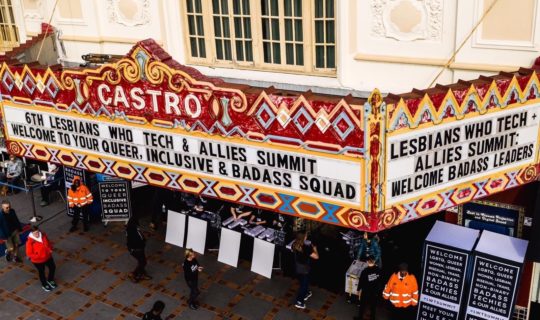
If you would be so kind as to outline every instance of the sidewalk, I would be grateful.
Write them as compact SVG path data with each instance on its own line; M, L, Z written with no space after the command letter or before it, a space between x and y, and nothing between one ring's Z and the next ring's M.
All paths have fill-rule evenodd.
M157 298L163 300L166 305L163 319L334 319L352 319L357 313L356 306L347 304L344 297L315 287L305 310L296 310L293 305L297 284L293 279L276 275L270 280L249 271L249 265L245 262L236 269L217 262L217 254L208 254L197 259L205 268L199 280L202 293L200 297L201 307L198 311L191 311L185 302L187 290L181 269L184 250L164 243L164 234L156 233L147 242L148 272L154 279L135 284L125 277L135 267L135 261L126 251L123 224L113 223L107 227L94 223L88 233L77 232L69 234L70 220L63 211L65 204L58 201L44 208L39 207L39 200L36 195L37 212L45 218L41 228L48 234L55 247L55 259L57 266L57 281L60 287L48 294L42 290L34 268L26 258L23 264L9 264L2 258L0 262L0 319L78 319L82 320L109 319L140 319ZM22 221L27 222L31 216L31 203L28 195L21 193L8 198ZM378 319L385 319L380 313Z

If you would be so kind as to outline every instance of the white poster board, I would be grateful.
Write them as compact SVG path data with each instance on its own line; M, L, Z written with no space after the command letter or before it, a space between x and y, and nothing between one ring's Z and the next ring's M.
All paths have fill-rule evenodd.
M275 244L256 238L254 240L253 253L253 257L252 262L251 271L259 274L267 278L271 278L274 256Z
M192 248L196 253L204 254L205 248L207 228L207 221L190 216L188 222L188 233L187 237L186 248Z
M184 214L169 210L168 212L167 225L166 235L165 242L181 247L185 246L184 245L185 230L186 218L185 214Z
M241 233L226 228L222 228L221 231L220 244L218 257L218 261L232 266L237 268L239 255L241 239Z

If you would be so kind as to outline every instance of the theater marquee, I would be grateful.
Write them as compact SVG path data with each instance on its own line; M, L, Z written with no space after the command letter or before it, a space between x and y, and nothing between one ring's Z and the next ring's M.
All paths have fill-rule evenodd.
M521 79L511 78L501 87L507 88L503 95L499 92L496 83L485 85L478 90L473 86L460 92L461 106L457 104L451 90L446 98L437 102L441 105L436 108L427 95L415 108L419 108L414 119L404 112L405 104L400 104L387 120L389 130L386 136L385 161L386 165L384 187L386 211L397 212L396 224L405 222L473 200L481 198L535 180L538 170L538 143L540 124L540 106L538 89L539 83L536 74L532 73L529 78Z
M193 193L296 216L349 227L364 207L365 191L363 178L364 168L364 125L361 120L363 100L357 98L325 100L321 97L310 97L299 94L283 94L275 91L228 84L219 79L205 77L196 70L176 63L152 39L137 43L127 56L112 64L105 64L96 69L30 70L27 66L21 67L3 65L0 74L2 122L8 150L17 155L60 164L180 191Z
M271 188L279 192L291 192L324 200L331 198L355 207L360 203L360 179L361 167L358 161L333 158L306 151L301 152L267 146L260 143L249 143L234 138L227 139L182 133L174 129L157 129L142 125L128 124L121 120L94 119L74 114L65 114L38 107L29 107L8 103L4 103L2 112L8 140L64 149L87 154L96 157L122 161L177 172L183 176L190 175L200 178L231 181L241 185L256 185L263 188Z
M480 178L486 175L492 175L512 168L534 164L536 159L538 131L540 122L540 104L533 104L525 107L501 111L480 117L458 121L388 137L386 200L388 204L394 204L404 200Z
M538 178L538 139L540 123L540 82L535 70L523 70L457 84L404 94L383 96L375 89L367 99L348 95L343 97L317 94L309 91L303 93L228 83L220 79L207 77L193 68L179 64L152 40L139 41L123 59L94 68L54 70L3 64L0 70L0 109L8 151L17 155L118 177L137 182L216 198L299 217L361 230L378 231L533 181Z

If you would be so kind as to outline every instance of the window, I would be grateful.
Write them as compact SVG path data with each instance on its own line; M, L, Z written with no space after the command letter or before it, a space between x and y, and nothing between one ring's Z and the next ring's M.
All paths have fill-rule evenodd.
M188 59L191 63L216 66L246 68L264 70L269 69L300 73L335 74L336 62L336 33L335 0L183 0L187 31L187 49L190 54Z
M187 0L187 17L189 33L189 39L191 56L195 58L206 58L206 48L204 35L204 31L202 9L202 0Z
M334 0L315 0L315 14L314 18L315 24L315 44L316 68L335 68L335 53L336 49L335 34L335 15Z
M5 51L19 44L18 30L15 22L11 0L0 0L0 51Z

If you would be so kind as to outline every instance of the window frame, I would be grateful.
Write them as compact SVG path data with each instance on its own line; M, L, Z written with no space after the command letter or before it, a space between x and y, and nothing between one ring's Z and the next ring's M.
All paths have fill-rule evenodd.
M218 0L221 1L228 1L229 9L229 23L232 60L218 60L215 41L214 14L211 0L201 0L205 43L206 47L206 58L192 57L191 50L187 6L186 0L180 0L180 7L184 30L184 46L186 63L190 64L210 67L259 71L269 71L282 73L314 75L318 76L337 77L338 56L338 27L337 0L334 0L335 50L335 68L317 68L315 52L315 2L311 0L301 0L302 4L303 61L304 66L286 64L286 43L290 42L285 39L285 28L280 26L280 43L281 63L277 64L264 62L264 56L262 26L262 10L260 1L250 1L250 20L253 61L236 61L236 47L235 43L237 39L245 40L245 33L242 38L236 38L234 27L234 10L231 3L238 0ZM285 17L284 0L278 0L278 7L280 25L284 26Z
M4 49L9 50L9 48L13 48L19 45L21 40L20 30L17 24L17 20L13 0L0 0L0 13L5 21L0 22L0 49ZM6 35L12 39L4 38L4 30ZM4 17L4 13L7 15Z

